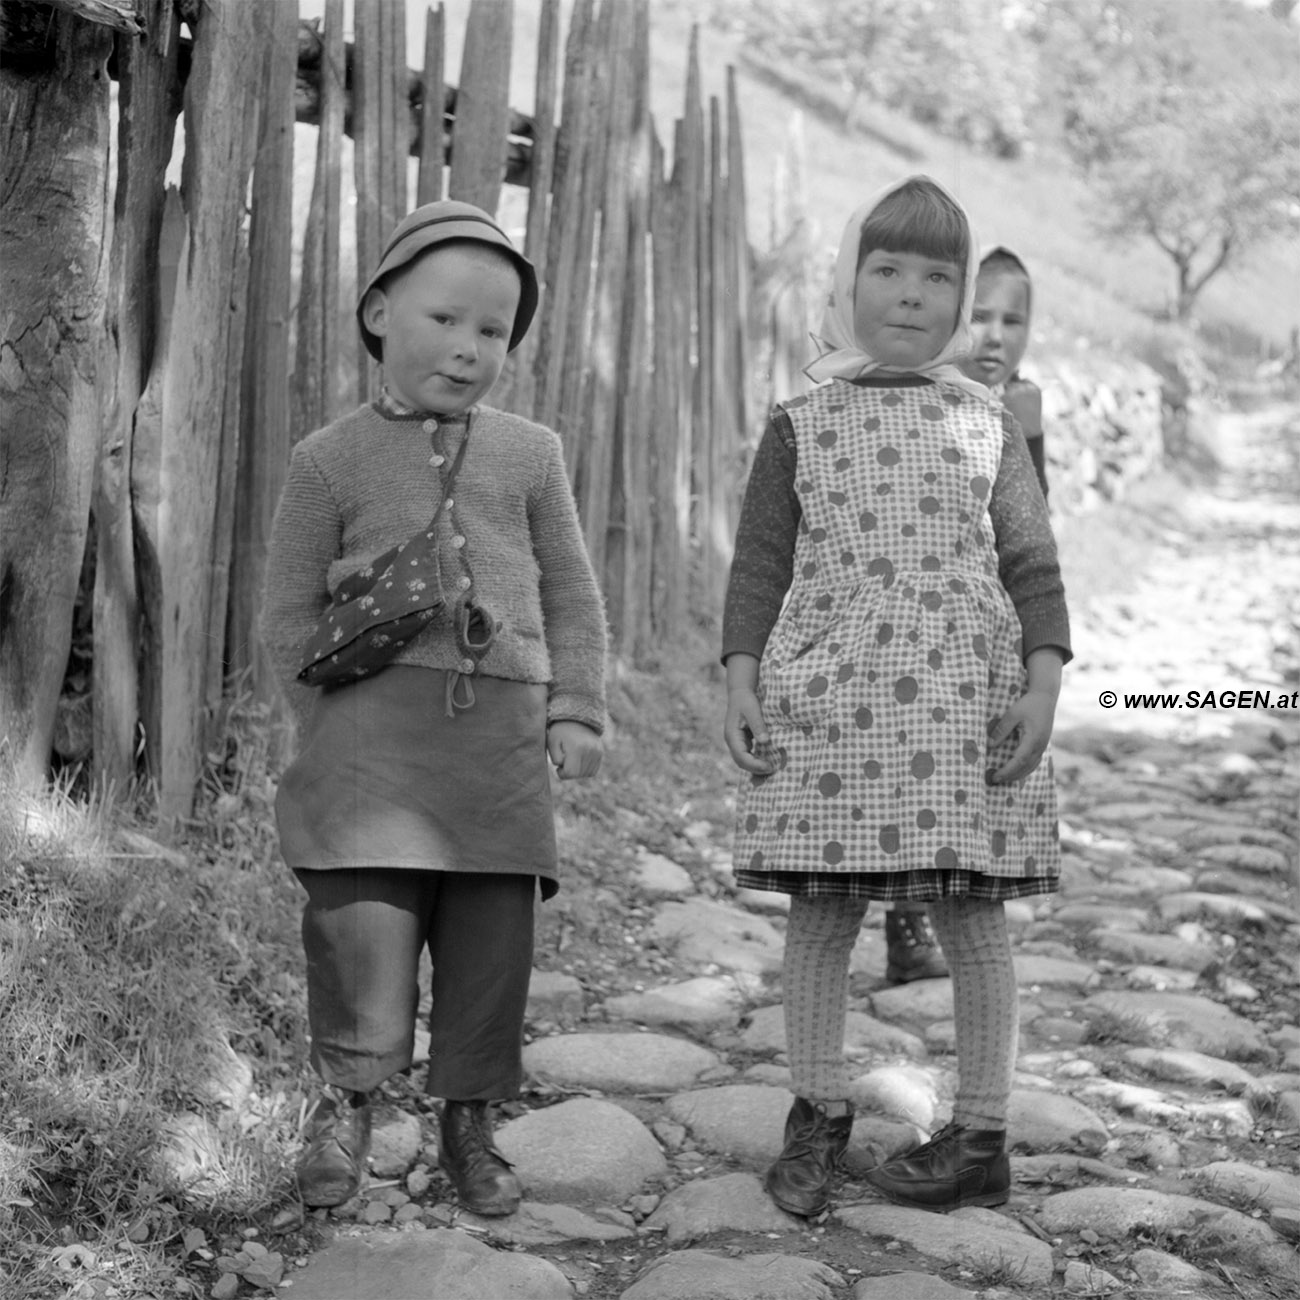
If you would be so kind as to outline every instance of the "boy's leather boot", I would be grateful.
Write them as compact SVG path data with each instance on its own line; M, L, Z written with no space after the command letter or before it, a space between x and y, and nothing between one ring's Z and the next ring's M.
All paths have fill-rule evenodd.
M853 1122L853 1109L850 1103L846 1115L833 1117L828 1115L825 1105L797 1097L786 1119L783 1151L766 1173L765 1185L774 1202L788 1213L810 1217L820 1214L829 1204L831 1183L836 1168L847 1146Z
M904 910L895 907L886 913L885 930L887 949L886 979L892 984L900 984L916 980L945 977L950 973L947 964L925 911Z
M1011 1180L1004 1130L972 1130L950 1122L927 1143L907 1155L888 1162L867 1173L866 1178L894 1202L919 1208L946 1211L965 1206L998 1206L1008 1201Z
M463 1207L479 1216L497 1217L512 1214L517 1210L522 1194L520 1183L509 1164L493 1144L487 1101L448 1101L444 1103L440 1132L442 1167L451 1180Z
M369 1094L326 1086L317 1102L305 1132L306 1146L296 1166L296 1177L301 1197L307 1206L330 1207L342 1204L356 1194L360 1187L370 1146L372 1111Z

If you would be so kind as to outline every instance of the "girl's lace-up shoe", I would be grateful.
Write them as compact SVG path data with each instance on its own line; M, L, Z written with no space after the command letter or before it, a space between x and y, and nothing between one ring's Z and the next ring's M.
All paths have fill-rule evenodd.
M520 1183L511 1166L493 1143L487 1101L448 1101L444 1103L440 1132L442 1166L452 1182L462 1206L472 1213L487 1217L507 1216L517 1211L522 1195Z
M896 1203L929 1210L946 1211L965 1206L996 1206L1008 1201L1011 1180L1004 1130L972 1130L950 1122L928 1142L907 1155L888 1162L866 1173L867 1180Z
M853 1120L852 1105L844 1116L829 1117L824 1103L814 1103L800 1097L795 1100L786 1120L783 1151L766 1173L765 1185L774 1202L788 1213L808 1217L819 1215L829 1204L832 1179L849 1141Z
M922 979L941 978L949 975L949 969L926 913L894 909L887 912L885 918L885 932L887 948L886 979L895 985Z
M296 1177L302 1201L310 1207L330 1207L342 1204L355 1195L360 1188L369 1150L372 1124L372 1108L369 1094L326 1086L322 1091L306 1128L306 1146L296 1165Z

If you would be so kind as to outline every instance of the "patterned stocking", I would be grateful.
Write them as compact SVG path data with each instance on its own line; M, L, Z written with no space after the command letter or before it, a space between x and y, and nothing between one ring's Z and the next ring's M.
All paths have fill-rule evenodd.
M813 1101L836 1101L848 1097L848 1074L843 1055L849 959L866 911L867 901L835 897L810 898L792 897L784 956L784 1015L794 1094Z
M953 896L930 903L930 914L950 967L953 980L959 1077L953 1115L954 1122L976 1130L1006 1129L1007 1109L1018 1046L1019 1000L1003 904Z

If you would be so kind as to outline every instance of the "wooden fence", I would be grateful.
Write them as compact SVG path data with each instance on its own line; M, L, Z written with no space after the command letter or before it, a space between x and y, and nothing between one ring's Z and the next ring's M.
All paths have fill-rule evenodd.
M498 211L504 184L527 187L523 243L545 286L536 324L489 400L560 430L592 558L605 586L615 652L641 662L672 651L692 621L717 621L756 404L751 353L751 288L754 259L746 233L744 167L734 73L706 103L696 37L689 44L685 101L668 139L649 113L649 0L574 0L564 35L559 0L541 0L534 112L527 118L509 107L513 0L472 0L458 77L447 68L444 10L430 10L420 68L407 66L405 0L355 0L353 44L344 43L342 0L329 0L318 29L299 24L295 0L54 0L60 61L47 74L76 104L87 131L107 134L103 24L115 28L110 67L119 85L114 192L98 172L100 257L71 296L0 308L0 349L31 321L75 314L82 331L107 340L93 360L93 398L53 422L63 456L46 497L58 505L60 549L52 561L36 528L1 527L0 731L21 777L43 780L49 760L84 551L93 580L88 696L94 725L64 759L89 759L97 779L120 786L143 769L156 781L163 817L186 817L232 672L265 696L272 690L254 627L267 538L293 440L374 392L375 370L360 350L342 288L341 210L355 196L357 266L372 266L386 232L409 206L447 195ZM293 121L319 123L315 177L300 269L291 266ZM0 415L40 403L41 369L29 363L21 373L0 367ZM83 248L95 242L96 182L93 173L78 188ZM50 430L5 444L6 464L37 463ZM178 114L185 133L180 190L163 184ZM0 70L0 106L33 92ZM10 149L4 165L7 195L26 155ZM354 176L343 176L343 134L354 137ZM356 354L357 390L339 390ZM414 195L408 185L410 157L419 160ZM50 226L29 247L63 237ZM9 42L9 68L26 53Z

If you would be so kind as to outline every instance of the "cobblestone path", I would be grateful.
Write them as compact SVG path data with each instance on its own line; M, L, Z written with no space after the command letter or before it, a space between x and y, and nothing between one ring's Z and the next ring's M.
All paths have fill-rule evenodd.
M847 1038L859 1110L842 1185L830 1215L813 1224L780 1213L760 1189L789 1105L779 990L782 914L775 897L737 896L729 881L728 827L703 820L689 830L709 869L642 852L628 929L629 960L651 951L659 978L597 1003L563 970L535 974L526 1062L538 1089L560 1099L504 1122L498 1136L530 1196L516 1217L488 1222L456 1211L437 1168L432 1116L397 1107L378 1131L369 1187L332 1216L336 1239L292 1276L296 1300L561 1300L578 1295L613 1300L980 1300L1019 1296L1276 1297L1300 1294L1300 1026L1297 793L1300 788L1300 431L1296 410L1223 418L1217 440L1227 470L1218 489L1193 492L1157 521L1139 576L1074 611L1078 660L1068 671L1055 745L1063 812L1064 882L1059 896L1008 905L1022 1004L1022 1037L1010 1128L1015 1184L1009 1205L939 1216L884 1204L860 1175L884 1156L907 1149L945 1120L955 1081L950 981L886 985L881 917L873 909L857 950ZM1179 706L1139 707L1123 698L1178 693Z

